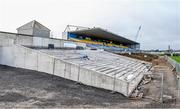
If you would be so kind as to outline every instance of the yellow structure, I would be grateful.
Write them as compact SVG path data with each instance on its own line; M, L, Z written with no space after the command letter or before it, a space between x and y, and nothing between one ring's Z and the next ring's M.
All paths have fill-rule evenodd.
M89 39L85 39L79 40L80 39L71 38L70 40L79 42L83 43L92 44L104 45L112 47L115 46L113 47L125 48L129 48L127 46L119 45L112 43L113 42L105 44L102 42L93 41Z

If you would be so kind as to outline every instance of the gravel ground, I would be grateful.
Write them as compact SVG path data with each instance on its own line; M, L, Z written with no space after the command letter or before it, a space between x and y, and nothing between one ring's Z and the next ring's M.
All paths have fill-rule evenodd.
M148 107L174 107L178 106L174 103L166 103L162 105L152 99L146 97L140 100L134 100L127 98L121 94L117 93L112 94L111 91L100 89L93 87L87 86L68 80L55 76L50 75L45 73L35 71L16 68L0 65L0 107L6 107L33 108L63 108L61 107L70 108L83 108L87 107L94 108L102 108L106 107L111 108L118 108L123 107L127 108ZM147 94L148 97L159 96L156 92L159 91L159 82L156 82L155 86L153 82L147 85L146 88L150 88ZM173 84L168 84L171 85Z

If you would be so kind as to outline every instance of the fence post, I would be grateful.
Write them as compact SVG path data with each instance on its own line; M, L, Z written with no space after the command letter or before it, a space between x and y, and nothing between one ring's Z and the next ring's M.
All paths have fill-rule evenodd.
M162 78L161 85L161 96L160 100L162 104L163 102L163 91L164 87L163 89L164 85L164 79L163 81L164 77L163 73L161 73L161 80Z
M180 81L178 76L177 81L177 99L179 102L179 89Z
M177 73L180 73L180 64L178 63L176 63L176 69Z

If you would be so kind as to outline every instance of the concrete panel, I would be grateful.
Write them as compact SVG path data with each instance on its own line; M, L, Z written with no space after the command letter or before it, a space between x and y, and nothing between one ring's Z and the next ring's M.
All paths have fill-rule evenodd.
M71 68L71 78L70 79L74 81L78 81L79 76L78 78L79 75L80 67L72 64L70 70Z
M43 46L42 38L38 37L33 37L33 46Z
M79 82L84 83L82 84L90 85L94 86L94 84L91 84L91 74L92 72L83 68L80 69L79 78Z
M50 39L45 38L43 39L42 40L41 44L42 42L42 46L47 47L48 47L48 44L51 44ZM52 44L53 44L53 43L52 42Z
M0 32L0 38L4 39L8 38L11 39L15 39L17 36L15 34L11 34L5 33Z
M10 45L14 44L14 40L9 38L3 38L5 39L0 39L0 46L12 46Z
M3 65L14 66L14 60L15 58L13 54L15 53L13 53L14 49L12 46L7 46L5 47L1 47L1 52L2 50L1 55L1 64Z
M62 77L64 77L65 73L64 75L65 69L65 63L60 60L56 59L55 61L54 74L54 75Z
M55 47L63 47L61 45L61 41L63 40L59 40L49 39L50 41L49 42L50 44L54 44Z
M16 44L24 45L28 46L32 46L33 44L33 37L27 36L25 36L19 35L16 40Z
M129 92L128 94L128 89L129 85L128 82L126 82L116 78L115 81L113 90L119 92L123 93L124 95L128 96Z
M67 63L65 65L65 74L64 78L70 79L71 77L71 64Z
M92 75L91 80L92 87L93 86L98 87L110 90L113 90L114 78L111 77L106 75L101 74L96 72L92 72L91 77Z
M36 46L48 47L48 44L54 44L55 47L63 47L64 45L64 41L59 39L60 40L54 39L43 38L37 37L33 37L33 45Z
M137 86L142 79L143 77L143 73L140 74L134 79L130 82L129 81L128 88L128 95L130 95Z
M25 51L26 52L24 48L19 46L15 46L14 44L13 48L14 48L13 56L14 54L14 59L15 67L24 68L25 68L25 53L26 55ZM11 55L12 55L12 54L11 53Z
M38 70L38 66L37 68L38 64L37 65L38 61L38 59L37 61L38 57L38 53L30 49L26 49L25 56L25 68L28 69L34 70Z
M7 65L15 67L23 68L27 69L36 70L38 69L38 71L45 72L51 74L53 74L53 62L54 58L51 57L46 54L40 53L25 47L18 45L12 45L14 46L0 47L0 49L2 52L0 54L1 58L0 63L4 65Z
M38 61L37 59L38 63L38 71L45 72L51 74L53 74L53 62L54 64L53 60L54 62L53 58L47 55L42 53L38 53Z
M49 38L50 36L50 31L49 30L45 30L34 28L32 29L34 29L33 32L34 37L36 37Z
M99 78L98 79L100 83L100 87L105 88L103 89L114 90L113 87L114 89L114 78L106 75L100 74L102 76L98 76Z

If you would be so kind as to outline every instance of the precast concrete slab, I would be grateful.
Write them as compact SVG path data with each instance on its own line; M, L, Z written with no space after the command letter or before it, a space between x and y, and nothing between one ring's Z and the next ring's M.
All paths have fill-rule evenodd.
M79 66L79 67L81 71L78 75L79 80L78 81L83 83L89 85L106 89L119 92L125 95L125 96L129 96L132 92L137 86L141 80L144 74L148 72L148 66L151 64L146 62L122 56L121 56L104 51L92 50L64 50L50 49L52 50L46 49L40 49L38 50L42 52L53 56L57 58L73 64ZM72 74L74 73L73 71L68 71ZM85 70L81 70L81 68L87 69ZM69 69L70 70L71 66L68 66ZM90 69L90 72L86 71ZM92 74L91 70L92 71L94 72ZM81 57L85 56L85 58Z

